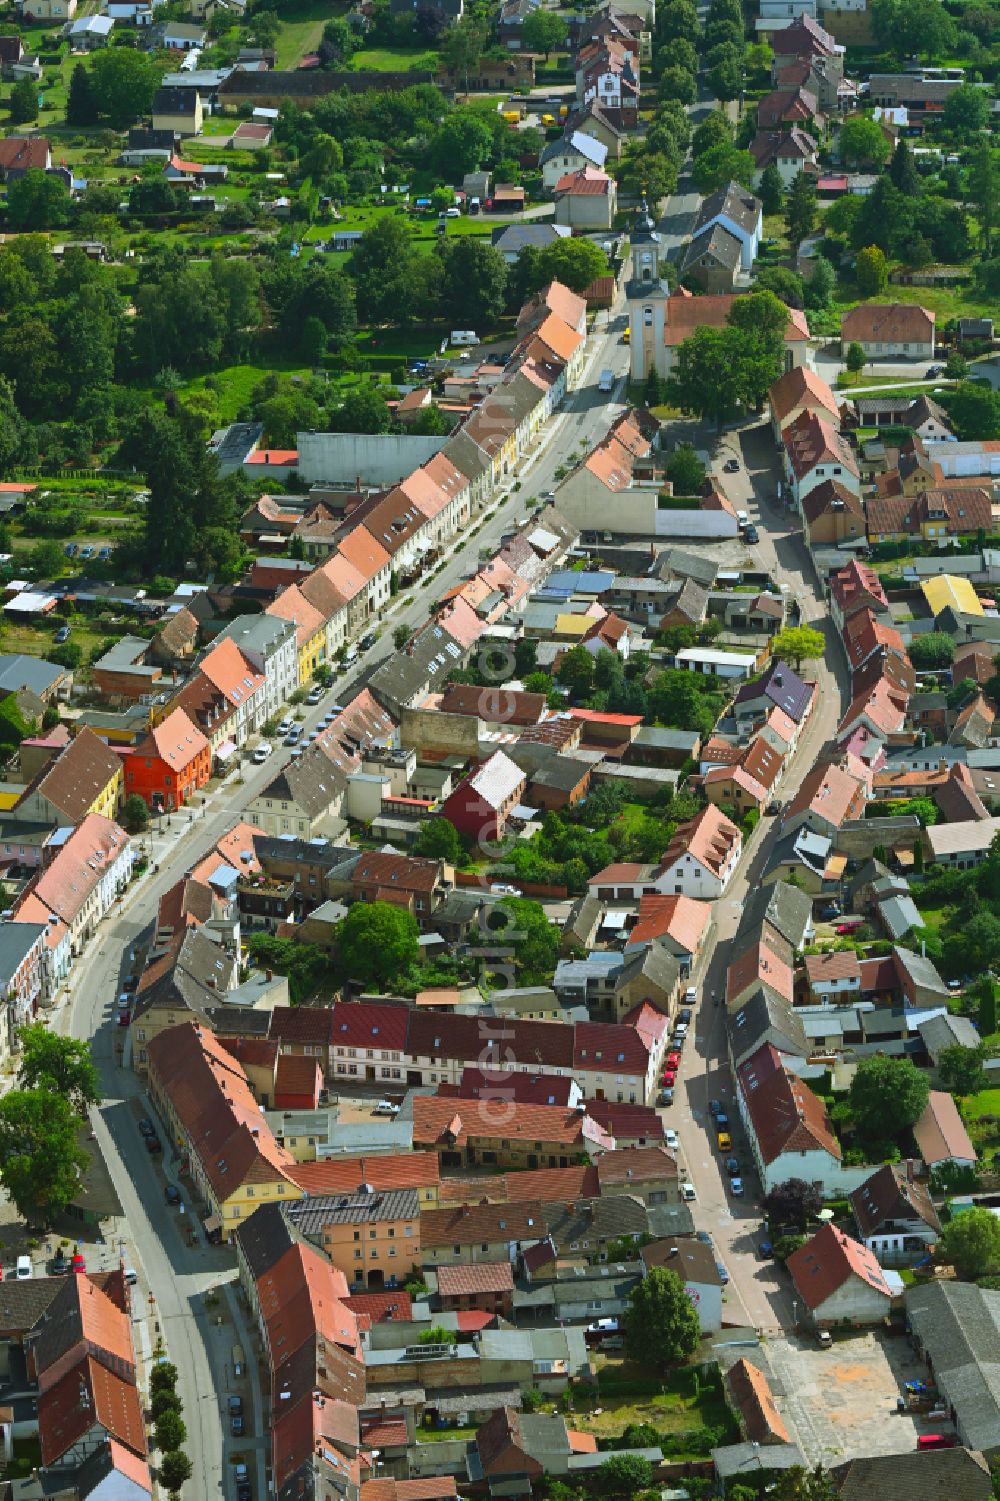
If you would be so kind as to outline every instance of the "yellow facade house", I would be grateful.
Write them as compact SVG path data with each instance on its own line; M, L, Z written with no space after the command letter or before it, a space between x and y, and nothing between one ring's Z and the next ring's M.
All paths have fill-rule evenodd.
M325 659L326 647L326 618L305 596L297 585L291 585L280 594L264 612L295 623L298 658L298 678L300 686L305 686L312 681L319 666Z

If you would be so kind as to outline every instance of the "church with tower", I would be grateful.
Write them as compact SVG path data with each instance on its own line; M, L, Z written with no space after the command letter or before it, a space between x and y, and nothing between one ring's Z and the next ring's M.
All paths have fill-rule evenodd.
M647 204L643 201L630 234L631 274L625 288L630 332L631 382L641 384L653 367L663 379L671 374L679 345L699 327L725 328L736 294L693 295L682 287L671 293L664 275L666 252ZM785 369L790 369L811 363L808 325L804 311L790 308L785 340Z

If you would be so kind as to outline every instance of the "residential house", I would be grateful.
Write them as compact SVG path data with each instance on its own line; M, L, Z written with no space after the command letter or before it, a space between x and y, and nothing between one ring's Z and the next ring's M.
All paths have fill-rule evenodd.
M782 430L785 472L795 501L800 504L809 492L827 480L833 480L854 494L860 494L861 482L857 459L847 440L816 411L801 411L799 415Z
M293 623L295 627L299 687L311 684L318 668L326 660L327 621L321 611L314 606L296 585L291 585L280 593L267 608L265 613Z
M813 684L806 681L787 663L779 659L773 659L759 676L740 687L734 700L733 711L737 720L765 721L776 707L800 727L811 711L815 689Z
M673 1272L680 1280L698 1315L699 1325L702 1335L716 1335L722 1329L722 1280L713 1247L694 1237L673 1236L666 1239L657 1240L643 1247L640 1254L647 1273L661 1267Z
M853 558L849 563L833 577L830 583L830 595L831 615L839 631L843 631L845 621L860 610L869 610L879 616L889 616L889 605L879 575L871 567ZM941 582L934 579L933 584Z
M550 191L555 189L558 182L568 174L573 174L591 168L603 172L609 154L607 144L591 135L580 131L567 129L566 134L546 146L541 153L540 160L543 186Z
M840 408L835 394L826 381L806 366L796 366L784 373L768 392L768 403L775 440L780 440L783 429L808 410L814 412L836 427L840 425Z
M464 779L444 803L441 812L461 833L481 841L485 845L493 846L503 837L509 819L521 802L527 783L525 773L502 751L497 751Z
M716 222L691 239L682 262L682 273L686 283L694 282L707 293L724 294L733 292L741 272L741 241L722 224Z
M299 685L299 658L296 626L293 621L267 614L239 616L228 624L215 639L213 648L232 642L245 661L263 678L263 694L258 694L258 685L247 681L246 674L237 682L229 683L232 689L241 688L244 702L250 694L254 695L252 718L254 728L259 729L264 720L276 717ZM212 650L199 664L201 671L212 677ZM238 665L229 649L224 660L227 673ZM223 677L217 685L227 692L226 681Z
M825 116L819 105L817 93L799 84L792 84L774 90L766 95L758 102L758 130L771 130L794 127L811 128L818 134L824 130Z
M611 230L617 210L617 193L615 181L606 172L588 165L580 169L565 174L555 183L554 194L555 205L554 218L556 223L568 225L575 230L584 231Z
M86 813L74 828L59 828L48 845L51 857L16 906L16 914L29 921L52 925L51 945L64 942L67 953L78 954L126 888L132 875L133 847L126 833L113 821L97 813Z
M867 793L864 782L833 762L821 761L807 773L784 815L783 832L787 835L805 827L815 833L834 838L845 822L864 817Z
M865 1246L884 1264L909 1264L924 1256L940 1235L941 1223L926 1183L916 1181L911 1161L906 1163L889 1163L877 1168L849 1197L857 1228Z
M757 173L755 184L759 186L760 178L768 166L775 165L784 185L788 189L798 173L817 166L817 141L804 129L796 125L774 130L758 130L748 149L753 157Z
M845 358L850 344L859 343L868 360L907 358L918 360L934 359L936 314L916 304L878 304L868 303L859 305L843 315L841 322L841 347Z
M308 747L301 757L291 760L275 774L247 806L246 815L248 822L265 833L273 835L294 834L310 839L317 837L329 818L338 812L346 792L346 779L330 761L319 745Z
M961 869L973 869L986 859L995 835L1000 829L1000 818L988 818L936 825L923 831L923 842L929 861L948 868Z
M285 1212L291 1227L322 1250L352 1288L373 1290L401 1285L421 1268L420 1211L418 1192L412 1187L376 1191L369 1185L363 1185L359 1193L312 1195L287 1206Z
M985 487L929 488L912 497L904 495L890 497L870 496L866 504L868 539L873 543L919 538L942 546L965 535L988 532L993 523L991 490Z
M772 1045L764 1046L742 1063L737 1072L737 1103L765 1195L774 1185L795 1177L821 1184L826 1193L844 1184L841 1149L823 1103L804 1082L783 1065L779 1051Z
M48 171L52 164L50 144L46 137L34 135L30 136L7 135L0 143L0 179L6 182L16 181L30 170Z
M931 1449L909 1453L886 1454L854 1459L832 1466L829 1472L837 1496L843 1501L865 1501L872 1496L880 1496L890 1501L932 1489L954 1501L990 1501L991 1484L989 1462L980 1451L963 1447Z
M260 1203L283 1198L290 1201L302 1196L289 1171L294 1164L291 1154L276 1143L239 1063L207 1029L196 1023L187 1022L161 1033L149 1043L149 1089L152 1098L189 1163L191 1184L210 1210L206 1228L228 1240L239 1222L250 1216Z
M437 1299L442 1312L486 1312L508 1319L512 1317L514 1300L513 1269L509 1261L504 1260L493 1264L482 1263L472 1266L440 1266L437 1271Z
M806 1316L815 1327L879 1325L887 1318L895 1293L872 1250L830 1223L824 1225L815 1235L788 1258L786 1264L796 1295L802 1300Z
M592 1157L613 1148L613 1139L579 1110L506 1102L501 1116L483 1110L481 1104L419 1095L414 1098L414 1148L437 1152L442 1167L487 1166L532 1169L570 1166L584 1154ZM432 1250L431 1244L424 1238L425 1249Z
M207 785L212 769L212 755L210 743L182 709L177 709L151 729L147 737L126 757L124 769L126 796L139 795L155 813L182 807L195 793Z
M845 542L863 543L869 527L872 501L868 501L868 513L861 497L837 481L829 478L805 493L800 505L803 522L803 534L808 546L814 551L819 547L836 547Z
M152 105L152 129L157 132L169 132L171 136L191 136L200 135L204 117L204 108L200 92L196 89L160 86L154 94Z
M699 238L715 226L719 226L738 241L740 248L740 269L749 273L758 254L763 224L763 212L760 200L736 183L732 181L711 194L703 200L691 232L692 247Z

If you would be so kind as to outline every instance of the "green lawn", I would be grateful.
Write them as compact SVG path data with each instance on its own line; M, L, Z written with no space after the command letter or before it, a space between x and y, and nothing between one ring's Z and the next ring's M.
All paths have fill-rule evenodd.
M351 63L352 69L359 71L382 71L386 72L409 71L427 71L436 72L439 64L439 54L433 50L421 50L386 48L364 48L354 54Z
M980 1152L985 1154L988 1149L1000 1147L1000 1089L987 1089L960 1101L960 1109L969 1133Z
M249 402L253 390L267 375L276 371L288 375L303 375L308 373L307 367L294 363L269 360L266 364L238 364L227 367L215 373L212 379L220 382L215 392L218 398L220 423L236 421L238 412ZM207 377L199 375L180 387L180 395L204 389Z
M303 56L316 50L320 41L325 23L333 13L331 7L322 0L292 0L280 10L281 26L276 46L277 59L276 64L278 70L294 69Z

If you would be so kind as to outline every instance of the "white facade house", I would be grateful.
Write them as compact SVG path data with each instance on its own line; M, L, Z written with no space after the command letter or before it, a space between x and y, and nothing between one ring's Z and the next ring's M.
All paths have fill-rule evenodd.
M264 678L264 718L274 717L298 686L298 656L295 622L274 616L262 614L239 616L224 629L216 640L231 639L247 659Z
M872 1251L833 1225L828 1224L787 1259L786 1268L792 1278L795 1291L812 1323L819 1328L843 1324L854 1325L880 1324L889 1312L893 1297L902 1291L903 1285L897 1274L884 1272Z

